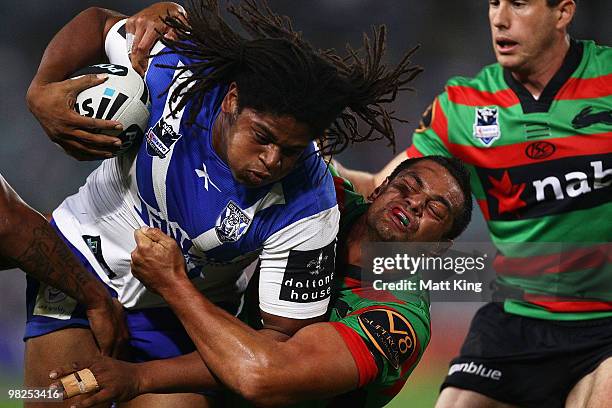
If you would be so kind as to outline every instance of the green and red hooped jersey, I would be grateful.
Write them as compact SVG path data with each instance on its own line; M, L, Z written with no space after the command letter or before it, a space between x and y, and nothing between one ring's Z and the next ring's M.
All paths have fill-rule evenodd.
M499 64L486 67L474 78L452 78L427 111L406 152L408 156L441 155L458 157L466 164L471 174L472 189L488 225L491 237L501 253L495 261L499 287L519 296L506 299L504 305L507 312L538 318L564 320L587 319L612 316L612 116L612 48L600 46L591 41L573 41L561 68L537 100Z
M384 406L398 394L421 358L429 342L431 333L428 294L404 291L381 291L373 289L371 284L363 283L360 279L361 271L358 267L337 262L336 285L330 306L329 320L342 336L356 363L359 371L359 385L357 390L321 404L352 406L375 407ZM368 206L363 197L356 193L349 182L339 177L332 167L341 217L339 239L343 239L356 219L366 211Z

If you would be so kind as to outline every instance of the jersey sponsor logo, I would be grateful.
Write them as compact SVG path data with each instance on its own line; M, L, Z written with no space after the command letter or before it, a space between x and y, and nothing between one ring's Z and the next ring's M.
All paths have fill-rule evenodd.
M490 169L475 167L487 196L487 203L491 220L514 220L522 218L533 218L579 210L595 207L609 202L612 191L612 154L580 156L542 162L506 169Z
M176 222L166 220L163 215L156 209L146 203L143 198L139 194L139 200L141 204L141 208L135 207L134 208L141 218L144 223L148 226L158 228L167 235L173 238L177 243L181 249L186 259L187 270L189 278L194 278L200 275L205 258L197 258L202 262L194 262L195 257L187 257L187 253L193 248L193 242L185 230Z
M375 349L387 359L396 370L416 351L417 338L414 330L408 319L396 311L387 309L372 309L358 315L358 320L360 325L370 340Z
M572 126L576 129L580 129L588 127L595 124L602 123L612 125L612 110L606 110L597 112L593 112L593 106L588 106L583 109L573 118L572 122Z
M537 160L541 160L547 158L551 156L555 153L556 149L555 145L551 143L547 142L535 142L530 144L526 147L525 152L526 156L532 159Z
M478 365L473 362L467 363L460 363L451 365L448 374L449 376L459 372L480 376L484 378L489 378L493 380L499 381L502 376L502 372L499 370L488 368L482 364L478 364Z
M305 251L293 250L290 251L282 282L279 299L292 302L303 303L318 301L330 297L334 273L335 259L335 240L323 248Z
M97 261L105 272L109 279L113 279L118 276L113 272L104 259L102 251L101 238L100 236L92 236L84 235L82 237Z
M475 113L475 122L473 126L473 133L474 137L487 147L491 146L493 142L501 137L501 133L499 123L499 111L497 107L483 107L481 108L476 108Z
M170 151L173 144L183 136L179 133L175 132L171 125L170 125L161 117L155 125L148 130L146 134L147 148L147 152L150 156L164 159Z
M230 200L222 212L216 223L215 230L220 241L224 243L227 242L236 242L242 237L247 230L252 220L237 204Z

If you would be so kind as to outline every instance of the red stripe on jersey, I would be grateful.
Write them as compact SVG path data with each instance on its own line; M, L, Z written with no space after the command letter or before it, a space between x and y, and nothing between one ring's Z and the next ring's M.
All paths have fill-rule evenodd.
M340 334L352 355L358 369L359 375L358 389L373 381L378 376L378 368L372 354L365 343L362 337L355 331L341 322L329 322Z
M488 206L487 201L486 199L478 199L477 202L482 212L483 216L486 221L489 221L490 219L490 215Z
M353 288L357 288L361 286L361 281L353 278L348 277L344 277L344 285L348 288L352 289Z
M518 258L512 257L497 256L494 261L493 266L497 273L504 276L528 277L561 273L601 267L608 263L612 263L612 243L607 243L586 248L580 248L560 253Z
M612 94L612 74L611 74L593 78L570 78L564 85L555 97L556 100L571 100L606 97Z
M524 300L553 312L563 312L567 313L576 312L583 312L612 311L612 302L588 301L577 301L570 299L552 297L552 296L529 294L524 294Z
M414 146L416 145L411 145L410 147L406 149L406 156L409 158L417 158L425 156Z
M337 202L339 207L339 211L342 213L344 211L345 207L345 181L342 177L334 176L333 179L337 198Z
M508 168L571 157L596 154L612 153L612 131L598 134L569 136L560 138L545 139L546 142L554 144L556 149L555 153L548 157L536 160L527 156L525 151L528 146L536 141L530 141L509 145L484 148L454 144L449 145L450 152L456 157L467 163L486 168Z
M511 89L507 89L495 92L482 91L472 88L464 86L449 86L446 88L449 100L453 103L470 106L482 106L495 105L503 108L507 108L517 104L520 102L516 94Z
M438 98L436 98L433 106L432 113L432 121L431 126L432 130L436 133L443 143L444 145L448 146L449 142L448 135L448 121L446 116L441 106Z

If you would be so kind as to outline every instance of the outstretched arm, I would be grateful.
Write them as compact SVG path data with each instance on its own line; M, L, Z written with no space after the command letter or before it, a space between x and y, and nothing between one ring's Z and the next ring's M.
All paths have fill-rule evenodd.
M15 192L0 175L0 268L19 267L30 276L61 290L87 307L87 313L94 335L103 354L114 355L122 342L128 338L121 306L111 299L103 284L83 267L41 214L29 207Z
M174 240L164 234L159 230L151 228L142 228L135 233L138 247L132 256L132 268L134 275L149 283L156 277L154 290L162 295L179 318L197 347L200 354L208 367L226 386L257 404L269 405L286 404L306 399L323 398L356 388L358 381L358 370L350 352L335 328L330 323L317 323L301 329L288 340L283 341L253 329L233 316L212 304L190 282L185 272L184 259Z
M59 367L50 372L50 380L57 380L76 371L88 368L95 376L99 389L77 403L76 406L80 408L88 408L110 402L127 402L142 394L153 393L190 393L216 389L220 387L219 382L210 372L197 352L192 353L168 359L151 361L143 363L131 363L106 357L101 357L91 361L83 361L73 362L63 367ZM57 389L63 389L59 381L52 384L51 387Z
M275 340L269 336L243 327L227 327L228 332L205 331L194 330L198 336L211 335L215 345L210 347L206 346L206 341L197 341L199 351L170 359L135 364L104 357L93 361L81 361L52 371L50 378L56 380L77 370L89 368L97 379L99 390L77 404L77 408L87 408L111 401L126 402L144 393L165 393L194 392L216 389L224 385L258 406L286 405L298 401L337 395L357 387L359 374L351 353L337 331L328 323L317 323L302 329L290 339L284 342ZM225 313L208 303L213 313L203 323L219 323L226 320L218 315ZM213 357L217 370L213 376L204 361ZM204 312L199 304L193 306L193 312L199 314ZM228 322L237 323L237 319L229 315ZM218 356L216 352L221 352L223 357Z

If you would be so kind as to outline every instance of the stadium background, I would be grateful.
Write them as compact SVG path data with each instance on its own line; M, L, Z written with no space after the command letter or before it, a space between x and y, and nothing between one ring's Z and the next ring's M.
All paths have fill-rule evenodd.
M356 47L360 42L361 33L373 24L386 23L389 29L388 61L397 62L404 50L420 43L421 48L412 60L426 69L413 84L417 91L401 95L395 106L398 115L411 121L408 125L397 126L397 150L402 150L409 146L411 131L417 123L423 110L441 90L446 79L455 75L473 76L484 65L494 62L487 20L487 2L483 0L453 1L381 0L269 0L274 9L292 17L295 25L315 46L342 48L347 40ZM24 97L29 83L35 72L44 48L55 32L80 11L89 6L101 6L131 14L153 2L142 0L121 1L109 0L101 2L68 0L45 1L41 0L2 1L0 9L4 18L0 31L0 58L2 62L0 109L1 136L0 143L0 171L27 202L40 211L51 211L63 198L77 190L96 163L81 163L71 159L49 141L25 106ZM432 407L449 359L457 352L472 316L479 304L434 303L432 307L433 338L424 358L400 395L390 406ZM20 387L22 375L25 277L19 270L1 272L0 285L0 407L20 405L7 401L6 389ZM612 29L609 18L612 14L612 3L608 0L580 0L578 15L571 30L576 38L593 39L603 44L612 45ZM340 160L349 166L371 171L378 169L394 156L393 152L382 143L353 147L341 155ZM483 220L477 210L475 220L461 239L471 241L488 240Z

